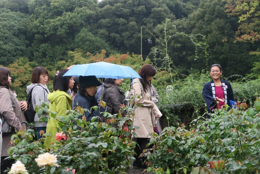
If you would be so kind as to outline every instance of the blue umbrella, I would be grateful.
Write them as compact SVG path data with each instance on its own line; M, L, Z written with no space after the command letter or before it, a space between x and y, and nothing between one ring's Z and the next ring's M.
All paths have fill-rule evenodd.
M75 65L67 71L64 75L65 76L95 76L98 78L110 78L114 79L131 78L141 78L136 71L135 71L131 68L132 67L115 64L104 62L98 62L94 63L84 64Z

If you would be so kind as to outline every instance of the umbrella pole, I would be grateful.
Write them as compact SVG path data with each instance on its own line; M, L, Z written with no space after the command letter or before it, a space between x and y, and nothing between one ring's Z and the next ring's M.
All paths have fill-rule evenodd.
M142 54L142 26L141 28L141 66L142 64L143 59Z

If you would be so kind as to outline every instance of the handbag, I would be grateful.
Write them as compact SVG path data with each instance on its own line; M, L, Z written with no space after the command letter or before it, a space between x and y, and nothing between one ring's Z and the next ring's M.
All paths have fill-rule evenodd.
M11 133L13 130L12 126L9 125L7 121L6 121L2 115L1 116L1 121L0 122L2 122L1 131L3 134L7 133Z
M238 102L231 100L229 100L230 106L232 109L234 107L235 110L237 108L236 103Z
M0 116L1 122L0 120L1 125L0 123L1 128L1 132L4 134L13 132L13 127L7 122L2 114L0 114ZM13 110L15 107L15 106L10 93L9 91L10 97L12 104Z

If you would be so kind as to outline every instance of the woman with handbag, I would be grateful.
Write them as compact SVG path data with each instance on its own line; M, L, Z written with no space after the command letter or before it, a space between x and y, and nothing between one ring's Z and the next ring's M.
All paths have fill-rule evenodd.
M154 133L155 122L155 118L159 118L162 115L155 103L152 101L151 86L151 81L153 77L156 73L156 69L150 64L146 64L140 69L138 73L142 79L134 79L132 83L131 98L135 99L131 102L131 106L134 107L133 126L139 127L134 131L133 135L137 143L135 149L135 153L136 153L135 157L136 159L133 164L134 166L143 167L143 168L147 167L145 164L145 158L140 156L144 149L148 149L147 145L149 142L152 133Z
M8 156L7 151L9 147L11 147L10 143L11 137L15 132L15 128L17 131L25 128L21 125L22 117L24 120L24 116L22 111L20 103L16 98L13 93L10 89L11 81L10 72L7 68L1 67L0 68L0 116L2 123L2 137L3 139L2 143L1 160L1 173L5 173L4 172L8 167L10 168L12 164L12 160L6 159L4 159Z
M220 64L213 64L210 69L210 75L212 78L212 80L211 81L206 83L203 88L203 96L207 105L207 110L209 113L213 113L215 109L217 109L224 108L226 103L230 107L231 107L230 100L234 100L233 91L231 86L230 83L220 78L222 74L222 68Z

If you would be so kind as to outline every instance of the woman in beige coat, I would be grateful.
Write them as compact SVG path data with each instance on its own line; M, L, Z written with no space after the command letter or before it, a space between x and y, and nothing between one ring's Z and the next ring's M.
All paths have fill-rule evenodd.
M144 163L145 159L144 157L140 157L140 155L143 151L145 149L150 148L146 146L148 144L151 137L151 135L154 131L155 123L155 118L159 118L162 115L155 103L152 101L151 86L151 81L153 77L156 73L156 69L151 65L150 64L146 64L140 69L138 73L142 78L143 79L134 79L132 83L132 86L131 95L134 99L134 102L132 102L132 106L134 106L135 110L134 112L133 123L134 126L138 127L134 132L134 137L136 140L137 144L135 150L136 155L136 159L133 164L134 166L143 167L145 168L146 166Z
M10 72L7 68L1 67L0 68L0 112L2 120L5 119L9 125L10 125L17 130L23 129L23 128L21 124L22 121L25 121L25 118L23 112L22 112L20 103L16 98L14 94L10 89L11 81ZM7 169L7 167L11 167L12 160L3 160L8 156L7 151L9 147L11 147L10 143L11 137L15 132L13 128L13 131L9 133L2 133L2 137L3 139L2 143L1 158L1 173L5 173L3 171Z

